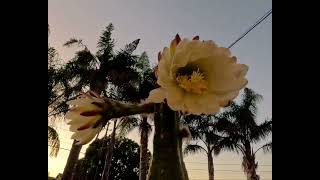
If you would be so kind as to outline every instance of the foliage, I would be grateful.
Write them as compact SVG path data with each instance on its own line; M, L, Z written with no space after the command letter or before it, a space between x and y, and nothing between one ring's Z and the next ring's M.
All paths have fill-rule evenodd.
M258 166L255 160L255 155L261 148L264 152L268 152L272 150L272 142L269 142L254 150L252 145L266 139L272 132L272 119L266 120L260 124L257 124L256 120L257 112L257 104L263 97L252 90L245 87L242 102L238 104L234 103L222 113L216 117L219 120L213 125L219 132L221 136L223 136L222 140L219 143L220 148L231 151L240 152L243 156L242 166L244 170L248 176L258 176L255 172Z
M73 59L63 66L63 70L53 79L60 83L60 90L63 100L51 107L53 115L64 113L69 109L65 102L76 97L81 91L90 89L110 98L124 101L137 102L147 97L150 90L153 89L155 83L155 79L153 71L150 67L148 57L145 52L140 55L141 56L133 54L139 43L140 39L135 40L118 51L113 51L114 43L114 39L112 39L111 35L114 28L112 24L109 24L102 33L98 41L98 49L95 55L88 49L83 40L74 38L72 38L64 44L66 47L75 46L81 48L75 54Z
M221 136L216 133L218 133L216 129L211 126L207 125L216 121L213 115L204 115L200 116L194 115L184 116L183 121L186 125L187 124L190 130L192 139L193 141L189 144L186 147L184 151L185 154L193 153L197 153L202 151L208 154L214 153L214 155L218 155L220 152L220 147L218 146L221 139Z
M109 177L110 180L139 180L139 159L140 149L138 144L131 140L126 138L122 138L116 140L115 147L112 162L111 169ZM78 160L76 167L76 180L89 179L96 180L100 180L101 176L104 166L104 160L107 148L107 146L110 142L110 138L106 139L99 139L90 144L87 150L84 158ZM148 154L149 158L151 157L150 151Z
M230 107L226 109L226 111L217 116L218 121L215 124L216 129L224 136L224 140L220 143L222 147L228 150L240 150L244 155L247 151L251 151L252 143L256 143L267 138L272 132L272 119L266 120L260 124L257 124L256 120L257 110L257 103L261 100L262 96L256 93L252 89L245 88L242 101L240 104L232 103ZM270 145L266 146L270 148Z
M59 62L58 54L55 48L50 46L48 43L48 108L53 104L59 99L58 86L59 82L56 79L59 73L60 69L58 64ZM60 146L60 142L59 137L57 132L52 126L48 126L48 145L51 148L50 155L56 157L59 151ZM48 28L48 37L50 33L50 31L49 26ZM49 122L52 119L48 118Z

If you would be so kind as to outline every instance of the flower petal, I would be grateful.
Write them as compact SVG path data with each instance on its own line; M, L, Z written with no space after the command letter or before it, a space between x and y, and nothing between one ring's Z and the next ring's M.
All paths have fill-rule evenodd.
M155 103L159 103L164 102L164 100L166 97L166 91L162 88L158 88L156 89L155 89L151 91L150 90L149 96L146 101L148 103L152 102Z
M183 100L185 93L181 88L175 86L171 86L167 91L167 101L168 105L172 110L177 111L183 109L184 107L182 101L183 103Z
M209 91L212 92L222 94L234 91L239 90L245 86L247 82L247 80L243 78L246 73L246 69L245 66L237 64L234 63L234 59L230 57L222 56L214 56L216 55L195 61L195 64L203 71L204 71L206 78L208 82ZM241 77L237 76L241 75Z
M93 126L100 120L102 116L94 116L96 117L92 117L87 119L83 121L76 120L72 120L67 123L68 124L70 125L69 130L73 132L77 132L76 131L89 128Z
M105 101L101 98L98 98L87 95L86 96L72 100L68 101L67 103L68 105L83 106L90 106L92 102L104 103L103 102Z
M76 105L80 106L79 105L81 106L90 104L92 101L93 103L93 100L89 98L76 98L78 99L71 100L66 103L69 105Z
M79 113L79 114L83 112L94 111L100 111L103 109L101 108L100 108L97 106L93 104L89 104L86 106L78 106L70 108L69 112L70 111L71 112L75 112Z
M188 110L188 113L199 115L204 113L205 114L213 114L219 111L219 96L215 95L216 94L205 93L201 95L188 93L188 94L185 95L184 101L185 105Z
M171 64L171 59L170 50L168 48L164 48L161 58L161 59L158 65L157 73L158 79L157 77L157 82L160 86L165 87L168 82L172 81L169 76Z
M94 117L89 121L85 124L84 124L77 129L78 130L83 130L91 127L95 125L102 117L103 116L96 116Z
M77 129L83 124L77 123L73 123L75 124L71 124L69 128L69 131L74 132L79 131Z
M203 113L206 114L215 114L219 112L220 108L219 104L217 103L210 103L212 104L208 104L204 109Z
M101 115L91 116L83 116L78 113L72 112L70 111L66 113L65 117L66 119L70 119L71 120L66 123L70 125L75 124L84 124L90 121L95 121L95 122L99 120L100 118L101 120Z
M171 56L173 56L175 52L177 46L181 40L180 36L177 34L173 40L171 41L170 48L170 52Z
M176 49L175 53L173 57L171 69L172 72L175 72L176 69L186 66L189 62L190 60L189 56L190 56L192 52L191 50L200 44L201 44L201 42L197 40L195 40L191 41L187 39L183 39L179 44Z
M220 106L224 107L228 105L230 102L231 101L235 99L239 94L239 91L235 91L233 92L228 93L224 95L221 95L220 98Z
M77 142L77 145L83 145L89 143L96 135L102 128L102 126L98 126L97 128L92 128L80 131L77 131L77 132L73 134L71 138L76 140L80 142Z

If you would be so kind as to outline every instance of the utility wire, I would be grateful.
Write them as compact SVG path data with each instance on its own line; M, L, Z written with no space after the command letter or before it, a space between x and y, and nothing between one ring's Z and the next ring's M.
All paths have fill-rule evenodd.
M231 48L239 41L244 37L252 30L263 21L270 15L272 14L272 9L271 9L265 14L263 15L265 16L263 16L253 25L244 33L230 45L229 46L228 48L230 49Z

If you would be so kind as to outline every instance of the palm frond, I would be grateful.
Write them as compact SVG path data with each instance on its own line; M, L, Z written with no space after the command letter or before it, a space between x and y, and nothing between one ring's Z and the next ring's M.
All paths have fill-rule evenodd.
M263 149L264 153L269 152L273 151L272 150L272 142L270 142L266 144L263 146Z
M142 100L140 99L145 99L149 96L149 92L154 89L155 89L156 85L156 78L153 70L152 69L148 69L141 67L143 68L139 69L143 71L142 79L139 82L138 92L136 96L137 96L137 99Z
M271 152L272 150L272 142L269 142L265 144L256 150L254 153L255 154L261 149L262 149L264 153Z
M223 137L225 138L221 138L219 142L216 146L215 149L223 149L229 151L236 151L234 152L239 153L239 151L243 151L239 145L238 143L238 139L234 139L230 137Z
M63 46L70 47L77 45L78 46L83 46L82 40L81 39L71 38L71 39L64 43Z
M250 128L250 139L254 142L256 142L266 138L272 131L272 119L268 121L267 120L261 124L252 128Z
M136 68L142 70L140 71L145 72L149 70L150 69L151 69L149 61L149 58L146 52L143 52L138 59L138 60L136 64Z
M223 137L219 135L213 131L211 130L209 130L205 132L204 135L205 139L208 144L213 145L218 144L219 142Z
M50 156L56 157L58 154L60 146L60 143L59 136L56 130L53 128L49 126L48 127L48 145L51 147Z
M218 121L214 123L213 126L217 131L223 134L230 136L238 135L239 131L240 131L238 126L228 118L228 116L224 114L220 114L222 115L216 117L217 120Z
M142 131L145 131L147 134L149 136L152 130L152 128L150 124L149 124L147 120L149 118L147 117L142 116L142 118L141 116L142 120L140 120L139 129L140 134Z
M129 54L125 52L118 52L112 60L111 60L106 64L102 64L102 69L108 69L107 73L107 77L111 83L112 82L115 86L123 87L123 85L127 85L131 83L136 82L138 81L140 77L140 73L136 70L135 65L137 58L137 56Z
M207 150L205 150L202 146L195 144L188 144L184 149L183 153L186 155L191 154L199 153L202 152L206 152L207 154Z
M121 120L118 126L117 125L117 129L119 129L118 136L123 137L125 136L131 131L135 128L139 126L139 119L135 117L131 116L127 116L129 117L125 117L121 118Z
M137 39L135 40L131 43L125 46L125 47L124 51L130 54L133 53L133 52L137 47L140 41L140 39Z
M223 148L218 145L214 145L212 148L213 154L216 156L218 156L222 150L222 149Z
M97 55L100 59L104 61L108 61L112 55L113 54L112 50L114 46L114 41L111 37L112 32L114 29L114 27L112 23L110 23L105 29L102 33L102 34L99 39L98 44L98 48Z
M259 94L255 92L252 89L246 88L245 87L244 92L241 106L245 108L246 109L250 109L250 111L254 114L258 113L257 112L257 103L261 101L263 99L262 95Z

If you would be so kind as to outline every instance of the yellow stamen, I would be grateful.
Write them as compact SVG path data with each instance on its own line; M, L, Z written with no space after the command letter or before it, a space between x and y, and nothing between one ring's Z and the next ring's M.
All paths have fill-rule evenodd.
M193 71L191 75L183 75L177 76L177 78L176 79L180 87L189 92L195 93L198 94L202 94L208 87L207 81L205 79L203 74L197 70L198 71Z

